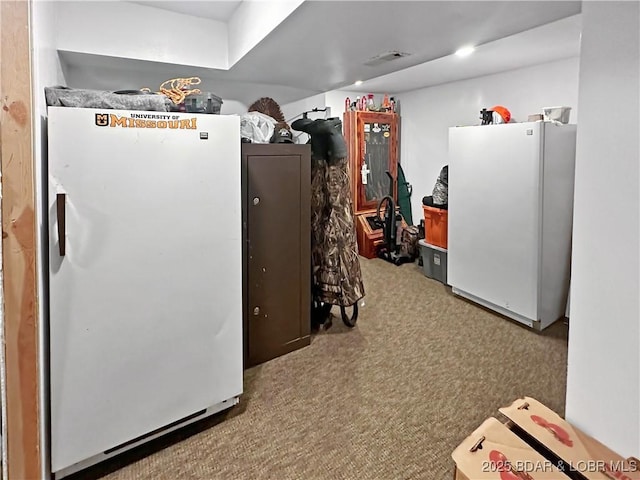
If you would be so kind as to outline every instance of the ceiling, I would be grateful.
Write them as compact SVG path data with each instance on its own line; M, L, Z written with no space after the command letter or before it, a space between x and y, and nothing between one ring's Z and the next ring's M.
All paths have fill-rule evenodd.
M472 55L462 58L455 55L449 55L375 78L368 81L359 87L352 86L351 90L382 92L394 87L397 92L409 91L428 86L438 85L450 82L492 74L566 58L578 56L580 51L581 14L572 16L512 35L478 46Z
M149 6L175 12L214 20L227 22L232 16L241 2L241 0L220 0L206 1L202 0L196 1L186 0L180 1L158 0L148 0L146 1L133 1L129 2L142 5Z
M188 67L189 74L202 77L202 87L224 98L249 104L260 96L269 96L284 104L334 89L396 93L457 80L465 79L579 55L581 1L317 1L307 0L228 71ZM70 86L87 88L118 89L154 84L172 76L185 76L185 66L66 52L61 52ZM186 14L228 21L241 1L160 1L136 2ZM408 53L405 57L371 66L364 64L372 58L389 51ZM476 52L464 60L452 55L459 47L467 44L477 45ZM352 86L355 80L365 80L361 87ZM82 80L83 85L73 85L73 79ZM123 78L132 83L123 86Z

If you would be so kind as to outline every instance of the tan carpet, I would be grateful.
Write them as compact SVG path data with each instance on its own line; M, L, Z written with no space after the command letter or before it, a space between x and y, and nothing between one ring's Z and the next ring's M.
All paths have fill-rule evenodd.
M197 424L83 473L75 478L105 478L110 480L141 479L372 479L448 479L452 477L451 451L488 416L497 415L497 409L524 395L532 396L564 416L567 351L567 326L559 321L541 335L452 295L449 288L423 276L417 264L397 267L379 260L361 260L367 292L356 329L349 330L335 317L332 328L314 335L310 346L245 372L245 391L239 405L223 416Z

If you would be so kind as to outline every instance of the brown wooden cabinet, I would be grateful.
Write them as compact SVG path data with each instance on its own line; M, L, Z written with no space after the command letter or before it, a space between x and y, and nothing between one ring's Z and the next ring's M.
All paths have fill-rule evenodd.
M242 144L242 187L243 251L243 292L244 352L245 368L258 364L310 344L310 291L311 285L310 260L310 146L287 144Z
M363 111L349 111L344 113L343 128L348 150L353 202L359 253L366 258L376 257L377 248L383 241L382 229L376 227L372 220L375 216L378 203L382 198L390 193L390 180L386 172L389 171L393 178L397 178L398 152L398 115L394 113L387 113ZM397 184L394 183L393 197L397 205Z

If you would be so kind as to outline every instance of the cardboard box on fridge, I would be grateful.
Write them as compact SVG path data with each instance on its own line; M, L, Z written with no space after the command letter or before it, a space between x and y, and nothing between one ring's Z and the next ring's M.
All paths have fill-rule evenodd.
M454 451L452 456L456 464L455 480L491 479L508 480L570 479L581 480L640 480L640 464L636 458L625 459L571 425L554 412L533 398L525 397L498 411L508 419L504 424L493 418L487 420Z

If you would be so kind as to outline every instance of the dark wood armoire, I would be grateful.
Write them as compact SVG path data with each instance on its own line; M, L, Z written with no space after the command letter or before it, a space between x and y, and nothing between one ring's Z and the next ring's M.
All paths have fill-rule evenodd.
M378 203L385 196L391 194L391 184L387 170L395 180L398 169L398 127L399 119L397 113L388 113L365 111L348 111L344 113L343 130L348 150L353 202L359 254L367 258L375 258L378 246L383 242L383 232L374 221ZM394 181L392 195L397 206L397 185Z

